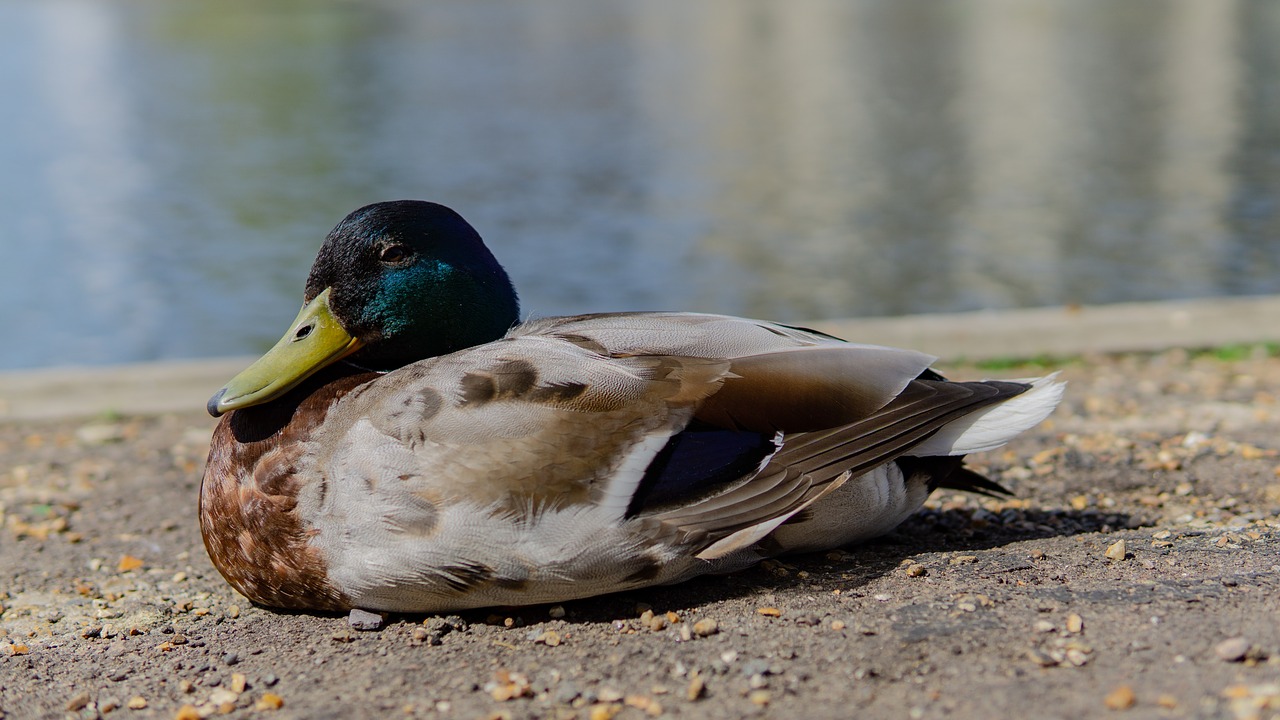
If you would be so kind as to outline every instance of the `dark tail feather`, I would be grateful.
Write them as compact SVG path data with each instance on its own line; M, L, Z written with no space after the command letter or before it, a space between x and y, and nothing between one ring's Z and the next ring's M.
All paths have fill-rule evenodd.
M1009 497L1014 494L998 483L978 473L963 466L963 456L929 457L920 458L905 456L896 460L905 477L909 478L917 474L925 474L928 478L928 485L931 491L941 488L963 491L994 498Z
M948 475L938 480L935 487L951 489L969 492L993 498L1010 497L1014 494L998 483L982 475L967 468L960 467Z

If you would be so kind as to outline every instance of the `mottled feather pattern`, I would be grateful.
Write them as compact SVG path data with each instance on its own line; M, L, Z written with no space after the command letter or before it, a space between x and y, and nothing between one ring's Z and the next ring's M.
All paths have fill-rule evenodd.
M908 479L890 462L965 412L1018 395L1026 385L920 380L932 358L913 352L847 344L796 328L723 317L676 314L585 316L520 325L501 340L392 371L336 401L289 464L311 481L291 491L306 536L300 556L320 556L328 583L342 592L327 603L390 610L449 609L560 600L742 567L771 554L818 546L821 532L841 542L881 532L915 509L928 491L928 478ZM632 503L652 461L695 418L715 426L780 436L778 453L738 478L660 508ZM236 587L259 600L263 591L242 579ZM292 602L272 594L270 605Z
M886 532L919 507L934 486L1000 492L999 486L963 467L963 455L999 446L1044 418L1060 400L1063 386L1051 377L1021 382L949 382L928 367L936 358L913 351L854 344L803 328L719 315L671 312L580 315L518 323L519 305L508 275L462 216L439 204L409 200L371 204L349 214L327 237L308 278L304 306L279 343L210 398L209 412L226 415L214 436L201 495L201 527L211 559L233 586L255 602L278 607L422 612L560 601L738 569L775 554L835 547Z
M340 610L350 606L350 600L328 580L326 558L310 543L314 531L296 510L298 494L308 482L300 472L310 434L324 422L330 403L374 376L367 374L344 377L339 370L320 377L313 386L304 387L274 406L247 409L226 415L215 429L200 498L199 517L206 549L214 563L234 588L255 601L277 607Z

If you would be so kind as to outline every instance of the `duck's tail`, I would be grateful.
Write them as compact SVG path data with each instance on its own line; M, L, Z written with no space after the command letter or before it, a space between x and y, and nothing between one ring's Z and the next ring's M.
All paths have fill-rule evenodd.
M987 407L960 418L944 426L930 438L910 450L909 455L918 457L962 455L992 450L1005 444L1019 434L1042 422L1061 401L1067 383L1056 380L1058 372L1044 377L1017 381L1029 384L1030 389L998 404Z

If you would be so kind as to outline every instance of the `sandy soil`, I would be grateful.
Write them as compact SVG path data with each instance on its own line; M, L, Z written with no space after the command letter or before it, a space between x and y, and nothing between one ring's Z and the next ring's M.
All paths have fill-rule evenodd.
M1068 401L1050 422L999 452L972 459L1018 494L1005 502L944 493L884 540L844 551L790 558L735 575L565 604L470 613L459 617L389 617L379 631L357 632L344 617L285 614L254 607L224 584L205 556L195 519L197 489L212 421L196 407L190 414L0 425L0 717L240 717L641 718L645 717L962 718L1015 717L1280 718L1280 360L1265 354L1231 358L1170 352L1067 362ZM954 377L1031 374L1025 367L999 372L951 367Z

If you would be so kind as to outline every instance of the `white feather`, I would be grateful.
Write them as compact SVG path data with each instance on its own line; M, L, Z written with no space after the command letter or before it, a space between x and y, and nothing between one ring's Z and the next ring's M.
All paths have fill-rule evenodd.
M1045 419L1060 402L1067 383L1056 380L1057 372L1045 377L1021 381L1030 383L1030 389L997 405L991 406L965 416L945 426L924 442L910 450L909 455L918 457L960 455L988 451L1002 446L1019 434L1033 427Z

